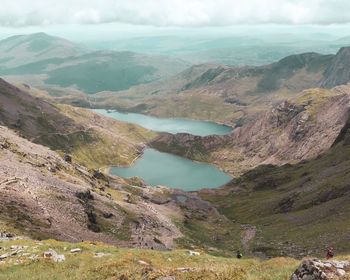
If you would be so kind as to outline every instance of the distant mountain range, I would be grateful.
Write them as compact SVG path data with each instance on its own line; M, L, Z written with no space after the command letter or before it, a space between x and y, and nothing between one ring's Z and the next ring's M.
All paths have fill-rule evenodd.
M238 126L257 112L267 109L273 104L294 96L304 90L312 88L325 88L329 89L339 85L346 85L350 80L349 66L350 54L350 47L340 48L336 55L324 55L316 53L307 53L289 56L269 65L258 66L232 67L224 65L206 64L195 65L174 76L151 83L134 86L125 91L98 93L90 103L80 98L75 99L76 104L83 106L89 106L114 108L119 110L124 109L128 111L145 113L163 117L181 117L205 120L212 120Z
M85 44L98 49L104 49L122 51L130 51L149 54L159 54L181 58L195 64L209 63L230 65L231 66L247 66L245 65L257 66L271 63L289 55L309 52L330 53L334 54L339 48L345 45L350 45L350 41L348 37L338 38L333 34L308 32L307 34L289 32L263 33L260 34L247 28L245 31L240 30L240 34L214 34L210 32L207 34L192 32L195 34L182 34L181 33L154 36L150 35L141 36L130 38L125 38L105 40L102 42L88 42Z
M178 73L190 65L186 62L179 59L153 55L143 55L130 52L100 51L90 50L81 46L60 38L50 36L44 33L38 33L29 35L15 36L0 41L0 75L6 75L17 76L27 75L36 76L34 80L41 81L36 84L43 87L48 85L57 86L64 88L71 87L82 91L89 94L107 90L112 91L117 91L127 89L132 86L157 80Z

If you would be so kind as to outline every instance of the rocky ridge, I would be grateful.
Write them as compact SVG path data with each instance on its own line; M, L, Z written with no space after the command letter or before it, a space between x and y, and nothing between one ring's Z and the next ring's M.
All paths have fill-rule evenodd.
M350 263L347 261L322 261L318 259L314 259L308 260L303 261L301 265L298 267L289 280L306 280L304 279L313 280L319 280L338 279L345 276L350 269Z
M231 135L201 137L185 134L162 134L152 141L151 145L161 150L170 152L198 160L213 162L226 171L230 172L234 175L238 175L259 165L264 164L280 165L312 158L328 150L335 141L348 118L350 99L350 89L345 85L332 90L312 89L304 91L294 98L281 102L265 112L256 114L254 118L242 126L235 128Z

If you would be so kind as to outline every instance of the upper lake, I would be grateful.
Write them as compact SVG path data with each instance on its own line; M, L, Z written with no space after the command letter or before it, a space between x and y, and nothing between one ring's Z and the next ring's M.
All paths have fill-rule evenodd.
M118 120L136 124L151 130L159 132L166 132L174 134L179 133L189 133L195 135L201 136L216 135L223 135L228 134L232 131L231 127L207 121L200 121L184 119L172 118L160 118L134 113L122 113L115 111L110 111L103 109L95 109L94 111L101 114Z
M136 176L141 177L148 185L162 185L174 188L182 189L188 191L198 190L204 188L213 188L221 186L229 182L232 178L228 175L212 165L203 163L196 162L177 156L157 151L153 149L146 149L141 157L130 167L110 167L110 174L128 178Z

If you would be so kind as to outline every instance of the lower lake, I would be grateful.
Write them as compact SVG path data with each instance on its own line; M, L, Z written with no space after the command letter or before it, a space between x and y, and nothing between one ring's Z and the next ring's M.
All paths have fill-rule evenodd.
M130 167L111 167L110 174L128 178L135 176L142 178L147 184L155 186L156 185L162 185L183 190L190 191L198 190L204 188L215 188L223 185L229 182L232 178L228 175L212 165L203 163L196 162L177 156L157 151L153 149L146 149L141 157Z

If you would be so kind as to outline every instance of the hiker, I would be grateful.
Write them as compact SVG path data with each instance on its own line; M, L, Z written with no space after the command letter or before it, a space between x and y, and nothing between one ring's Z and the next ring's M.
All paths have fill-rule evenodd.
M239 260L240 259L244 256L243 255L238 249L236 256Z
M332 247L328 247L327 249L327 253L326 258L329 259L333 258L334 256L334 251Z

